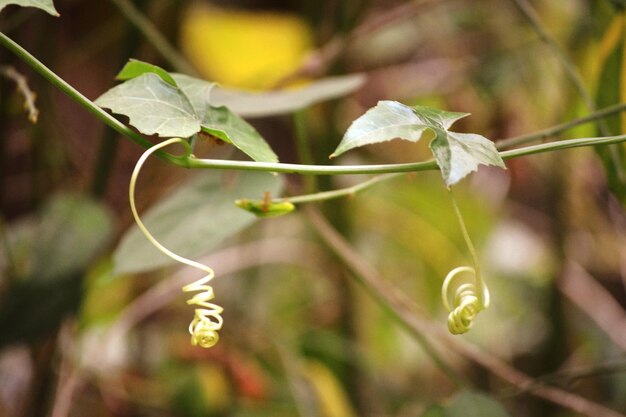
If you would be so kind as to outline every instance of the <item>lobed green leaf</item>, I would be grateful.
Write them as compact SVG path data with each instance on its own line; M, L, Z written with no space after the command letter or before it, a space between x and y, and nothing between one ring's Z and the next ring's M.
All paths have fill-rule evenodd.
M216 107L210 105L209 98L215 83L209 82L182 74L171 74L157 66L137 60L130 60L116 77L125 82L109 90L95 101L99 106L107 108L115 113L127 116L130 124L142 133L164 137L176 137L187 138L201 131L208 133L233 145L256 161L263 162L277 162L278 158L261 135L247 122L224 106Z
M446 184L450 186L458 182L470 173L477 170L479 164L496 166L501 168L505 168L504 163L497 150L493 142L482 136L477 134L468 134L442 131L436 129L436 135L429 145L441 170L442 175Z
M449 112L422 106L410 107L394 101L380 101L377 105L369 110L362 116L355 120L349 128L331 158L339 155L353 148L371 144L385 142L397 138L417 142L426 130L433 132L435 136L429 145L432 151L436 161L439 166L446 185L451 186L459 181L470 173L476 170L479 164L496 166L504 168L504 164L493 142L479 135L458 133L448 131L454 122L468 115L468 113Z
M368 110L365 114L354 121L348 129L339 145L330 157L333 158L338 156L351 149L366 145L383 142L398 138L416 142L421 138L424 131L430 127L430 124L425 123L423 119L419 117L413 109L400 103L393 101L380 101L376 106Z
M129 123L143 134L152 135L156 134L161 137L176 137L187 138L200 131L200 122L190 101L179 89L166 82L159 76L153 73L145 73L121 84L111 89L98 98L95 103L102 107L110 109L114 113L129 116Z

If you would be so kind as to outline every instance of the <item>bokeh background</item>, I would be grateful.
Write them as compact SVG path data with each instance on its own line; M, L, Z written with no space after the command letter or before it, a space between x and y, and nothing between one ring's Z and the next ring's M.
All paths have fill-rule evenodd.
M228 217L236 206L214 204L242 176L231 172L189 172L152 159L142 173L136 199L144 212L205 176L217 184L194 211L177 213L175 240L184 247L195 226L217 222L223 232L190 241L217 274L214 287L226 321L219 344L210 350L191 347L186 327L192 313L179 287L200 277L198 271L173 265L151 270L143 241L120 247L123 236L133 227L127 193L131 170L143 150L113 132L4 49L0 49L0 66L10 65L27 78L40 113L38 123L31 123L13 81L0 78L0 416L325 416L578 416L531 393L538 386L553 385L626 414L626 246L625 185L616 174L624 165L624 146L615 148L618 159L592 147L507 160L507 171L484 167L453 188L480 256L492 297L492 306L480 315L470 333L459 337L488 357L496 357L540 381L530 387L515 386L448 346L438 332L415 333L402 324L380 295L365 289L302 208L286 217L248 221L246 228L230 227ZM354 164L410 162L429 159L428 144L394 141L353 151L332 162L327 160L352 120L383 99L472 113L453 127L455 131L479 133L495 141L542 130L624 100L626 18L622 2L605 0L532 1L536 14L582 79L591 103L581 96L556 53L541 38L515 0L353 0L130 1L181 55L167 59L130 19L126 1L55 0L59 19L38 10L8 6L0 15L0 28L91 100L115 85L114 76L129 58L138 58L174 71L186 70L227 87L259 92L298 88L330 75L363 74L364 82L348 94L285 115L249 118L284 162ZM449 270L470 261L447 191L438 172L421 172L384 182L352 197L326 202L318 207L352 247L360 259L413 304L415 319L444 331L447 316L440 300L441 283ZM281 176L284 196L347 187L367 178L346 176L310 178ZM615 113L600 123L585 123L558 136L568 138L624 134L626 119ZM198 157L246 159L228 147L210 142L198 144ZM115 263L130 259L145 264L142 271L120 273ZM482 392L482 398L459 399L460 391Z

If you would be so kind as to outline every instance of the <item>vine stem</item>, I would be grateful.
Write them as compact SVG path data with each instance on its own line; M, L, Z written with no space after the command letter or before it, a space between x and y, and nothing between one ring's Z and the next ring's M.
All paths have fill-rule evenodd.
M192 169L225 169L259 171L283 173L294 173L306 175L370 174L402 173L432 170L439 170L435 160L404 164L395 164L344 166L307 165L221 160L199 159L192 156L178 157L158 151L154 153L174 165ZM51 83L107 125L144 148L150 148L153 144L116 119L79 92L14 41L0 31L0 43L15 54ZM504 160L533 154L578 147L605 145L626 142L626 135L577 139L555 142L521 148L499 153Z
M588 123L626 110L626 103L621 103L603 109L583 117L573 119L569 121L535 132L516 136L501 140L496 143L496 147L501 150L525 144L555 136L561 133L580 125ZM297 204L302 203L319 202L344 197L352 197L359 192L369 188L379 183L400 177L404 173L393 173L374 177L366 181L352 186L334 190L302 195L278 198L274 198L272 202L288 201Z
M107 125L119 133L123 135L142 147L149 148L153 144L125 125L87 98L46 66L22 47L2 32L0 32L0 44L12 52L26 63L48 81L67 95L72 99ZM159 156L177 165L181 165L177 158L161 152L157 152Z
M573 128L587 123L597 121L597 120L626 110L626 103L621 103L607 107L584 116L535 132L516 136L500 140L496 142L496 147L501 150L506 149L544 139L554 136Z
M583 79L575 65L560 46L557 40L551 35L549 31L543 23L535 10L527 0L513 0L514 2L527 19L543 42L550 48L563 67L566 75L574 86L585 104L588 110L592 112L596 111L596 104L585 86ZM609 147L610 156L615 167L618 178L622 182L626 181L626 174L622 166L619 155L614 147ZM610 132L606 124L602 119L597 122L600 133L604 136L608 136Z
M344 166L324 165L309 165L226 160L200 159L192 156L181 160L180 164L191 169L227 169L249 171L258 171L284 173L292 173L306 175L374 174L397 173L404 173L439 169L437 164L434 160L412 163L369 165L348 165ZM529 155L573 148L612 144L626 142L626 134L617 136L581 138L541 144L507 151L500 152L500 156L506 160Z
M482 276L482 271L476 249L472 241L463 217L456 199L451 189L449 187L448 191L451 199L452 205L462 233L462 235L471 257L473 266L476 285L476 290L479 296L480 305L487 307L489 297L485 294L485 283Z

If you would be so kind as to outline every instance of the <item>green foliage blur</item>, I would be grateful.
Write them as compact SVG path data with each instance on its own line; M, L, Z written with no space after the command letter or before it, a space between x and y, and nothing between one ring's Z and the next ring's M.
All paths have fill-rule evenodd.
M35 94L39 121L29 122L22 95L8 76L0 78L0 416L111 416L363 417L396 416L564 417L578 415L515 387L425 334L458 381L439 367L431 352L362 286L338 256L321 241L303 206L283 217L258 219L234 206L237 198L263 198L264 193L295 195L350 186L365 180L366 176L308 177L216 171L189 172L151 158L139 178L137 202L157 237L211 266L218 275L213 285L226 319L219 344L209 351L190 346L187 326L194 312L179 289L199 278L199 271L170 264L135 231L128 204L128 181L141 149L110 130L7 51L0 48L0 68L15 67ZM228 88L256 92L303 87L321 77L360 73L366 80L352 93L281 116L246 117L283 162L325 164L351 122L382 99L472 114L454 124L455 132L478 133L495 141L543 129L592 112L568 78L553 51L546 46L512 0L331 1L251 0L134 0L134 4L177 49L195 74ZM625 146L597 149L585 148L508 160L506 170L484 166L453 188L479 255L493 301L462 339L533 377L626 415L626 181ZM447 313L441 304L441 281L451 269L471 262L444 182L438 172L419 172L387 181L354 196L317 205L368 264L444 330ZM178 72L121 12L120 1L55 0L58 18L35 9L7 5L0 15L0 31L7 34L92 100L116 85L114 77L131 57ZM626 13L621 1L598 0L532 1L541 20L579 70L597 109L626 101ZM416 144L396 140L354 150L331 163L370 164L413 162L431 158L426 142ZM626 134L626 114L619 113L601 122L585 124L560 135L559 139ZM193 154L205 158L246 159L236 149L216 138L199 136Z

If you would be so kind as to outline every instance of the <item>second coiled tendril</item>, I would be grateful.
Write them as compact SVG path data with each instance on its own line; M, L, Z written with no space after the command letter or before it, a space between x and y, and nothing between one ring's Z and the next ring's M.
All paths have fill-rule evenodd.
M489 306L489 291L483 281L478 279L474 268L467 266L462 266L456 268L449 272L444 281L442 288L442 296L444 305L449 312L448 321L448 329L453 334L461 334L469 331L477 314ZM470 273L474 282L463 280L461 274Z
M139 159L132 173L129 188L129 199L132 213L138 227L149 241L160 251L174 260L198 269L206 273L204 277L182 288L183 292L197 292L193 297L187 300L187 304L196 306L194 313L194 317L189 326L192 345L207 348L214 346L219 340L218 332L224 323L221 315L223 308L210 302L214 297L213 288L208 284L215 276L214 270L207 266L181 256L164 247L147 229L140 218L135 205L135 185L141 168L149 156L157 150L176 143L181 144L186 148L186 156L190 156L191 150L187 142L179 138L172 138L155 145L144 152Z
M467 332L472 326L474 320L478 313L489 306L490 298L489 291L482 277L478 258L457 203L451 191L450 191L453 207L461 228L464 239L473 261L474 267L466 266L457 267L448 273L442 285L442 297L443 303L448 312L448 329L453 334L462 334Z

